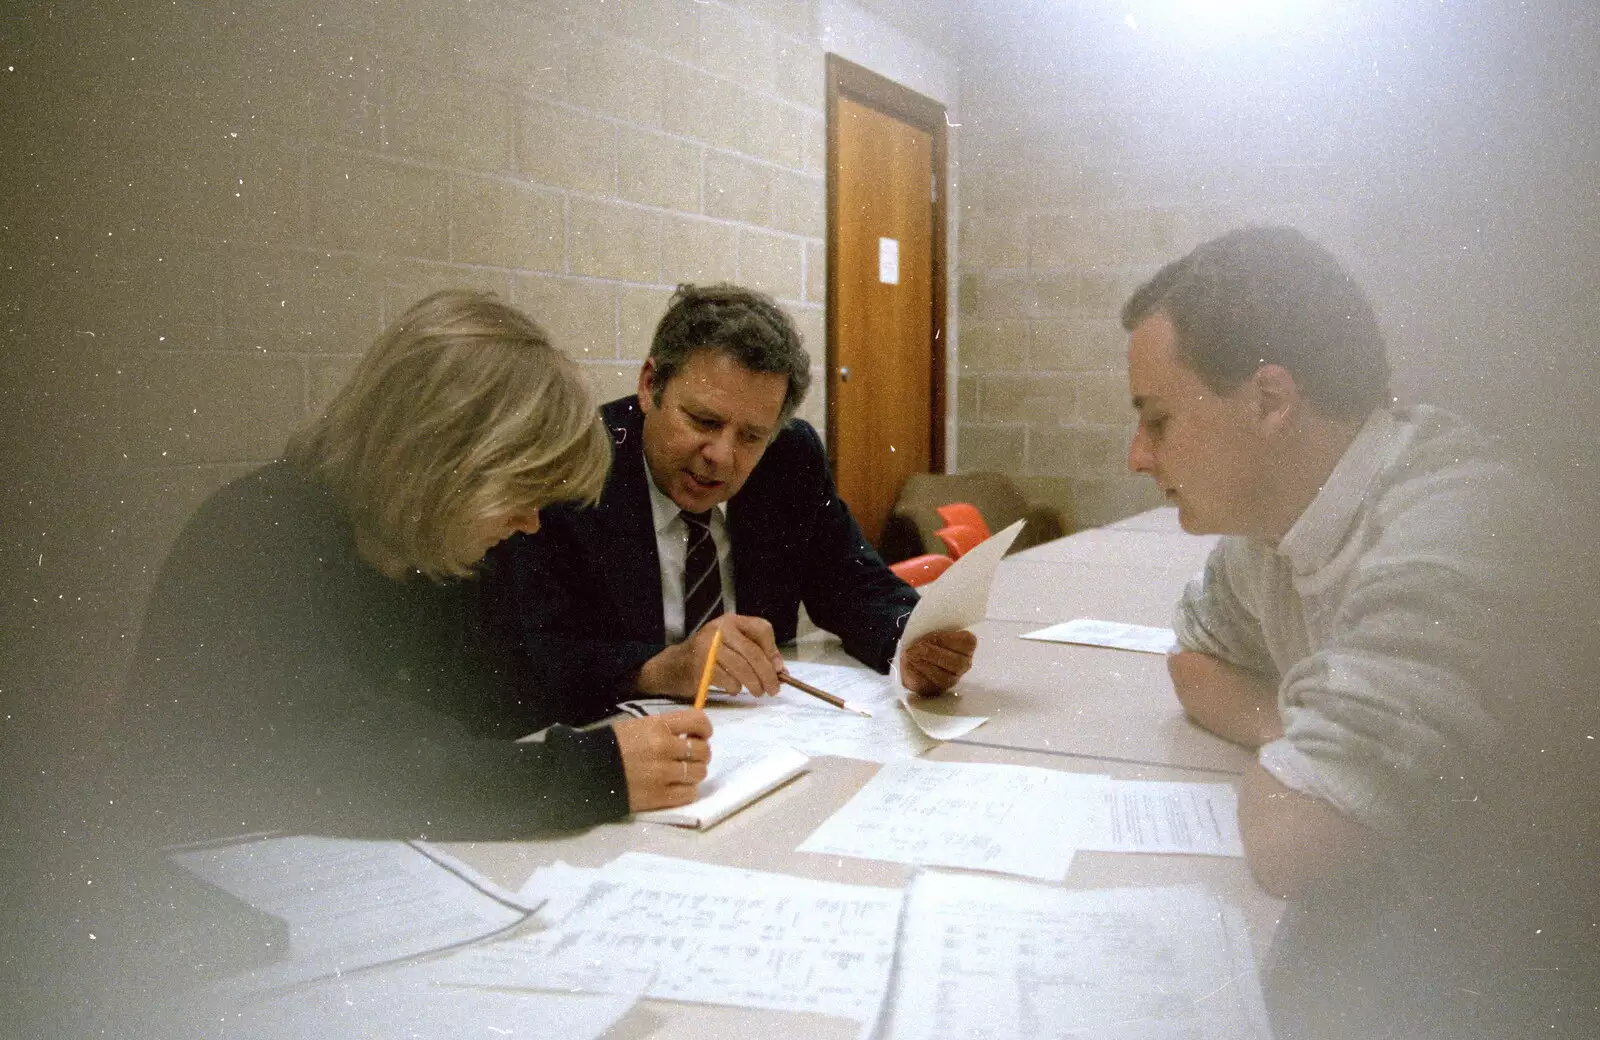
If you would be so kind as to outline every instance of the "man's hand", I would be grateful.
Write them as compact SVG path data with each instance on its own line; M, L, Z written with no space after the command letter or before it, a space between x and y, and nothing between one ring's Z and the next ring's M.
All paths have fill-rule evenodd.
M623 720L612 724L624 766L630 813L684 805L696 800L698 783L705 779L711 752L708 741L712 731L711 723L703 711L685 710L664 715Z
M919 639L900 653L900 675L903 686L911 692L925 696L937 695L953 687L970 668L977 643L976 636L965 629L931 633Z
M719 689L736 693L742 689L758 696L776 694L779 688L778 672L784 667L770 623L760 617L724 614L704 624L691 639L667 648L644 664L635 683L639 692L690 699L694 696L714 632L722 631L722 645L719 651L713 681Z
M1191 721L1226 740L1253 749L1278 738L1285 731L1277 704L1277 686L1266 679L1207 654L1194 651L1181 651L1168 657L1168 668L1177 698Z

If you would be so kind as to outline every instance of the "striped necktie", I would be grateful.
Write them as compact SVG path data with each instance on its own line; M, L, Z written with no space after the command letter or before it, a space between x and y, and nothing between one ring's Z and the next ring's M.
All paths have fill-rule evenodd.
M711 534L709 523L711 514L709 510L703 513L679 511L688 529L683 585L684 591L684 639L690 638L708 621L723 613L722 584L716 546Z

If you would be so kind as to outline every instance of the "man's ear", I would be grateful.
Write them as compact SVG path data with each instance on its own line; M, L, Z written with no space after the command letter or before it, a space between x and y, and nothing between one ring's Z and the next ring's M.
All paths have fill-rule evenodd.
M1291 423L1297 419L1301 403L1301 392L1291 373L1279 364L1262 364L1252 377L1259 417L1264 432L1278 432L1288 428Z
M642 412L647 414L653 409L655 402L655 384L656 374L653 359L646 359L641 368L638 379L637 395L639 406Z

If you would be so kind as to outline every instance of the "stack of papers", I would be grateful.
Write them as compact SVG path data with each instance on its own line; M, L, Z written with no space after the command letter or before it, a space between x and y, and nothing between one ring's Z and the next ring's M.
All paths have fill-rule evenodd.
M802 851L932 866L976 869L1055 881L1064 879L1076 850L1242 856L1235 790L1228 784L1126 781L1028 766L910 761L890 763L798 847Z
M899 890L834 883L628 852L603 868L559 867L537 873L522 890L524 898L545 901L539 917L551 927L540 933L477 946L454 955L439 968L457 982L484 986L629 992L646 973L645 995L655 998L822 1014L868 1021L879 1007L892 958L902 895Z

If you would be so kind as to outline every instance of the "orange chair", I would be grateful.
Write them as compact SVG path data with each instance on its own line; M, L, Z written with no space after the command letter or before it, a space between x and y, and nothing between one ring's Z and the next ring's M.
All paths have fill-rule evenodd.
M984 535L977 529L966 525L956 524L939 529L936 534L948 548L952 559L958 559L984 540Z
M947 570L954 562L951 557L938 554L922 554L890 565L891 571L908 584L914 587L919 587L931 583Z
M992 533L977 507L967 502L956 502L936 507L936 512L947 527L959 525L970 527L978 531L984 539Z

